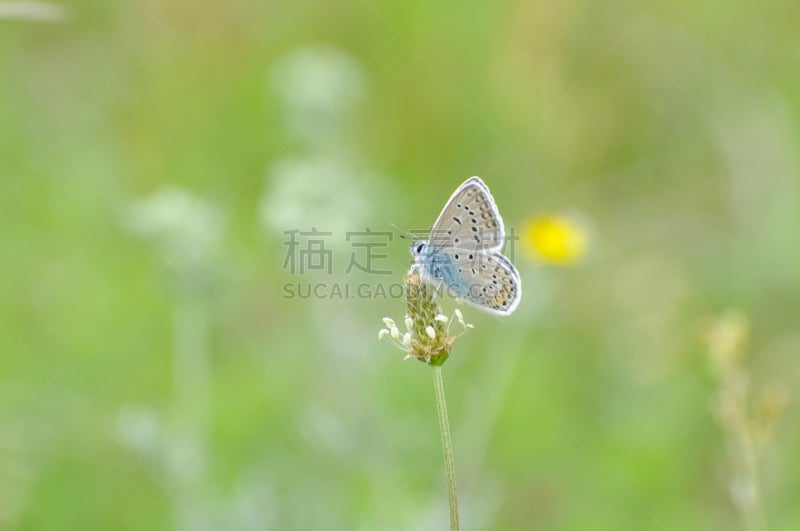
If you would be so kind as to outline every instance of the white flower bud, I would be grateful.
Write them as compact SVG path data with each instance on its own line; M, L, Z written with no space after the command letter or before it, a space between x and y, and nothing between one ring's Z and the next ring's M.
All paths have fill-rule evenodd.
M435 329L431 326L427 326L425 330L427 335L432 339L435 339L436 337L436 333Z

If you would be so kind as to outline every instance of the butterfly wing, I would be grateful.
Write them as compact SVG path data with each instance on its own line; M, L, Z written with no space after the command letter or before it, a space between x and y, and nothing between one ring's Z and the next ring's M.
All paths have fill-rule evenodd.
M521 295L521 282L519 274L511 262L500 253L505 239L504 224L488 188L479 177L472 177L458 187L446 204L434 225L427 243L427 250L422 261L427 279L444 284L450 293L481 309L500 315L509 315L517 308Z
M483 310L502 315L509 315L516 309L521 297L521 280L519 274L513 264L502 254L493 252L489 253L456 251L452 255L458 272L460 289L455 295Z
M436 249L455 248L467 250L475 250L498 251L502 249L505 237L503 222L487 186L479 177L472 177L463 183L453 194L446 204L434 225L428 240L429 245Z

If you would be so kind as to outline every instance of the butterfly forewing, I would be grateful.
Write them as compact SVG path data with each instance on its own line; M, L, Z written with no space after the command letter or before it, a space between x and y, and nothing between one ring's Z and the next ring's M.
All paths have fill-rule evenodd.
M504 231L503 224L492 197L486 185L477 177L473 177L460 186L448 201L432 229L427 243L438 249L445 248L455 248L469 250L500 250L504 242Z

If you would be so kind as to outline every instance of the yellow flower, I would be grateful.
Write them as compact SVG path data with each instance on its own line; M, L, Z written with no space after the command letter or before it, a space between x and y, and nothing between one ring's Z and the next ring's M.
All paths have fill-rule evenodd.
M564 266L572 265L580 261L585 255L588 244L588 235L583 226L574 220L563 216L555 215L541 215L529 219L524 226L521 239L524 252L533 260Z

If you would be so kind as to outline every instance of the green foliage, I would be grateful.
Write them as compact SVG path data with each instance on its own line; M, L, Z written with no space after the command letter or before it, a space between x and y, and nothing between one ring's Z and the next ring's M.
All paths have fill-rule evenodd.
M475 329L460 339L446 365L462 529L738 529L745 525L729 495L731 465L724 448L732 436L715 422L713 404L724 388L709 365L699 333L706 318L732 306L746 315L753 331L744 368L758 390L773 381L789 391L788 404L758 458L760 505L769 530L790 531L800 526L800 466L795 398L800 337L800 179L798 175L797 4L742 2L509 2L453 4L432 2L108 2L79 0L60 22L0 19L0 529L362 530L446 528L447 509L429 367L405 361L374 335L381 316L404 314L404 302L378 286L402 282L410 260L406 243L393 236L376 267L393 271L384 277L347 267L353 248L346 231L387 231L390 221L415 230L430 226L453 188L473 174L486 180L509 227L552 212L578 218L588 234L587 256L570 268L534 263L517 247L511 253L523 276L523 301L514 316L501 320L464 308ZM332 271L310 270L301 275L284 269L289 229L331 231ZM297 296L308 284L325 284L324 298ZM333 284L353 286L347 296L331 293ZM360 283L373 297L351 297Z

